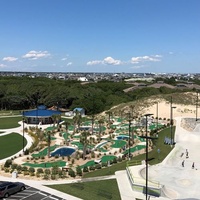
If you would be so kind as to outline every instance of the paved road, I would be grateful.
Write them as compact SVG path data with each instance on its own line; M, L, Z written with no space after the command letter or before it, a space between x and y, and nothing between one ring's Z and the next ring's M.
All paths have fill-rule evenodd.
M22 191L12 195L8 198L5 199L7 200L66 200L64 199L59 197L43 191L41 191L37 189L26 185L26 190ZM4 198L1 199L4 200Z

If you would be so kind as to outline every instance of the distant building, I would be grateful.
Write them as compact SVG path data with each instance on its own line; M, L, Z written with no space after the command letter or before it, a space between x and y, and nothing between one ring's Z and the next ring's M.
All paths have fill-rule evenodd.
M85 109L81 108L76 108L73 110L74 116L76 113L77 112L81 114L81 116L85 116Z
M84 82L87 82L89 80L85 77L80 77L79 76L78 81Z

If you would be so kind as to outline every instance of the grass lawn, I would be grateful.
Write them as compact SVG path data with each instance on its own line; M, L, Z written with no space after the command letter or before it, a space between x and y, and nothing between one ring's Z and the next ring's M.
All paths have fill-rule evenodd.
M22 117L18 116L16 117L12 116L14 117L8 117L0 118L0 129L7 129L19 127L21 126L17 123L20 121L22 121Z
M53 185L47 187L49 187L60 191L77 197L82 199L87 200L95 199L102 200L108 199L121 200L120 195L118 187L117 182L115 179L112 179L108 180L104 180L88 182L75 183L71 184Z
M1 148L0 155L0 159L4 159L5 158L13 155L19 151L23 148L23 137L17 133L13 133L3 136L0 137L0 150ZM24 137L24 145L28 144L27 143L26 139Z

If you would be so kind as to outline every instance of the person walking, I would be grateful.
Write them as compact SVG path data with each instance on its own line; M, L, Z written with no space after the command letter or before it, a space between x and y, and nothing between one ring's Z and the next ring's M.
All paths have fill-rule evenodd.
M189 158L189 154L187 148L186 151L186 158Z
M182 162L182 167L184 167L184 159Z
M194 168L194 163L193 161L192 168L193 170Z

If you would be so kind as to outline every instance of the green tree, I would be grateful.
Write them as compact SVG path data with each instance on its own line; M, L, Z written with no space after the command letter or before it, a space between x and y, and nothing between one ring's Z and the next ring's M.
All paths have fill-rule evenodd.
M87 147L90 142L90 140L88 140L88 136L91 134L87 131L85 131L81 133L80 141L83 145L83 159L85 159Z

